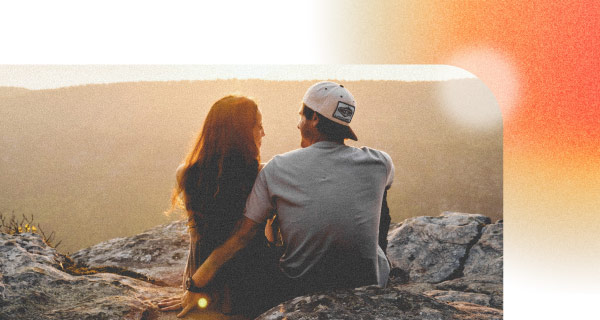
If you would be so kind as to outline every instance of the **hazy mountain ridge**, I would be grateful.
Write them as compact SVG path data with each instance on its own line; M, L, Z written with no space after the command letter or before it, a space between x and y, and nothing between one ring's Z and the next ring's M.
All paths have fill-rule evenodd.
M150 227L171 220L160 213L168 208L175 169L193 142L212 103L224 95L236 92L255 97L262 111L266 136L263 140L262 158L266 163L273 155L299 148L299 133L296 127L300 102L305 90L313 81L285 82L254 80L218 80L212 81L139 82L79 86L45 90L26 90L17 95L0 98L0 134L1 164L0 209L32 214L49 230L56 230L58 239L64 239L62 250L71 251L111 238L135 234ZM482 213L497 221L502 215L502 125L484 132L452 123L440 108L436 92L441 84L433 82L360 81L344 83L353 93L358 102L357 113L352 125L359 138L355 146L365 145L386 151L393 157L396 168L395 182L388 198L393 219L399 221L410 216L426 215L447 210ZM479 88L479 80L453 80L456 84Z
M29 92L30 92L30 90L25 88L17 87L4 87L0 86L0 98L4 98L13 96L17 96L25 94Z

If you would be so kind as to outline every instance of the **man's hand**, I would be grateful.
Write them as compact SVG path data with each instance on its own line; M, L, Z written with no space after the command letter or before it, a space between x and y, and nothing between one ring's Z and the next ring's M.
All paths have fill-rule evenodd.
M199 305L200 299L206 299L202 303L201 307L204 308L208 305L208 295L200 293L194 293L187 290L182 297L180 301L180 306L184 309L177 315L178 319L183 317L191 310L195 307Z
M157 303L159 311L171 311L183 309L176 317L183 317L192 309L196 306L198 306L201 308L206 308L211 301L210 297L206 294L198 293L194 293L187 291L181 296L175 297L162 300Z

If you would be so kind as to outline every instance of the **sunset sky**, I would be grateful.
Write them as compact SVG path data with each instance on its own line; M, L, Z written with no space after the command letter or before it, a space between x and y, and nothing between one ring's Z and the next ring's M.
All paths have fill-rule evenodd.
M82 5L75 1L24 1L19 4L1 7L0 27L4 30L0 60L3 64L229 64L396 64L452 65L466 70L481 79L496 96L504 121L505 307L506 319L537 318L586 318L600 297L597 290L600 283L600 129L599 81L600 67L600 2L596 1L385 1L337 1L222 1L218 4L190 6L189 0L168 5L156 1L106 2L96 5Z

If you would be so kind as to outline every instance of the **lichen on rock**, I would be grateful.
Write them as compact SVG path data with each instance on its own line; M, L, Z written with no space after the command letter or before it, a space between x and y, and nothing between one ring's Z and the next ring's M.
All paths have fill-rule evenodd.
M185 221L176 221L171 223L153 228L135 236L111 239L88 248L80 250L70 256L77 262L92 267L107 266L122 267L161 281L172 286L180 286L189 248L189 238Z
M437 217L429 217L425 216L406 219L403 223L388 233L388 256L393 266L405 272L410 282L426 282L435 283L463 276L465 263L468 258L469 251L481 237L481 231L485 225L490 223L490 218L477 214L465 214L453 212L445 212Z
M1 280L0 319L138 319L155 309L150 301L172 296L180 292L177 288L157 286L147 282L111 273L99 273L88 275L75 276L61 270L61 266L68 261L66 256L61 255L53 248L46 245L38 234L26 233L11 235L0 232L0 268Z

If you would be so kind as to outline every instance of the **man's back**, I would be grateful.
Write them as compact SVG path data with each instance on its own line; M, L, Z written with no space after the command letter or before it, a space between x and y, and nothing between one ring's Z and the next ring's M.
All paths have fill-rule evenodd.
M344 272L338 268L346 267L347 276L363 279L368 284L385 284L389 273L387 261L378 245L378 229L384 190L391 185L393 174L393 165L388 155L383 152L367 148L356 148L333 142L322 141L303 149L299 149L274 157L260 173L246 206L246 217L259 222L273 209L277 210L286 250L280 261L281 270L290 278L327 277L332 272Z

